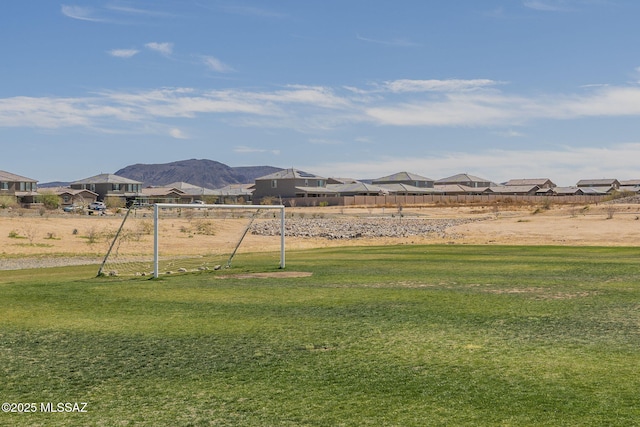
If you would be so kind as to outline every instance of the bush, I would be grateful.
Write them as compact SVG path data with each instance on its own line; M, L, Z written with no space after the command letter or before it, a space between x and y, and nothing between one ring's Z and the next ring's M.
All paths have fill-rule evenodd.
M54 193L50 192L45 192L47 193L42 193L37 196L36 200L38 203L42 203L45 208L50 210L54 210L59 208L61 204L59 196Z
M3 196L0 196L0 208L4 209L17 207L20 205L18 205L16 197L7 195Z

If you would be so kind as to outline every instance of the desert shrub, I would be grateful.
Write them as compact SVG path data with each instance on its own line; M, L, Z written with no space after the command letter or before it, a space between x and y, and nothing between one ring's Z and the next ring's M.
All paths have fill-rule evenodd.
M61 204L60 197L52 192L43 192L36 197L36 201L43 204L44 208L51 210L58 209Z
M196 234L209 235L215 235L215 228L213 222L206 220L199 220L194 222L195 232Z
M8 235L9 238L21 238L21 236L19 234L16 230L11 230Z
M105 204L108 209L110 209L115 210L124 208L126 204L124 199L120 197L114 196L110 196L105 198Z
M7 195L3 195L5 196L0 196L0 208L4 209L17 207L20 205L18 205L16 197Z

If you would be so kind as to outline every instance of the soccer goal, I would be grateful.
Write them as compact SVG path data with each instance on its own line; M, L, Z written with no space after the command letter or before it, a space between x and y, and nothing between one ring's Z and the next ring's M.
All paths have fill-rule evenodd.
M112 237L99 271L98 276L152 276L156 278L160 275L229 268L237 255L248 252L264 252L276 259L280 268L285 268L285 208L281 205L229 205L207 204L169 204L162 203L143 208L131 209L127 211L118 229L111 232ZM268 228L276 232L266 233L256 233L256 228Z

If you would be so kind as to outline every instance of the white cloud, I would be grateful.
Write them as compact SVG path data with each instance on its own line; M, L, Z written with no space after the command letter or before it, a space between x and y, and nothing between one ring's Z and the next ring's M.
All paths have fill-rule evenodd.
M217 72L224 73L228 73L234 71L232 67L224 63L218 59L212 56L203 56L202 59L205 65L210 69Z
M78 6L72 5L62 5L61 10L62 14L70 18L79 20L95 22L105 22L105 20L96 16L94 9L87 7Z
M524 0L522 5L528 8L540 11L564 11L568 10L565 5L565 2L561 0L557 1L549 0L544 1L538 0Z
M265 149L257 148L245 146L236 146L233 151L240 154L264 153L270 153L275 155L279 155L281 150Z
M584 89L579 93L565 95L556 94L528 97L492 90L379 93L374 96L364 97L350 90L336 90L328 87L293 85L273 91L254 91L234 89L203 91L187 88L169 88L135 92L104 92L78 98L32 97L17 97L0 99L0 127L32 127L55 128L74 126L100 127L111 121L111 126L133 126L134 122L155 122L167 118L194 118L200 115L211 115L234 125L273 128L287 128L301 131L331 129L342 126L368 124L407 127L493 127L500 129L526 125L537 120L570 120L588 117L627 117L640 116L640 86L607 86ZM451 84L452 88L471 87L465 84Z
M560 147L556 150L485 150L479 153L463 152L453 152L437 157L385 157L369 162L364 161L356 162L348 161L310 165L302 164L296 167L325 176L349 176L359 179L376 178L401 171L413 172L436 180L460 173L469 173L499 183L510 179L529 178L549 178L560 186L573 186L581 179L603 178L638 179L637 159L640 155L640 142L613 145L607 148ZM532 163L532 159L544 159L543 162Z
M387 39L389 40L379 39L375 39L366 37L356 34L356 38L361 41L377 44L389 46L406 47L411 47L422 46L418 43L416 43L406 39L401 38Z
M188 139L188 136L183 133L180 129L176 128L172 128L169 132L170 136L171 136L176 139Z
M157 52L161 54L166 56L170 56L172 54L173 50L173 43L165 42L161 43L155 42L145 43L145 47L149 49Z
M395 93L416 92L447 92L472 90L496 85L500 82L486 79L482 79L462 80L458 79L440 80L416 80L402 79L383 83L383 87L388 90Z
M140 52L136 49L113 49L109 51L108 50L109 55L120 58L130 58L134 56Z

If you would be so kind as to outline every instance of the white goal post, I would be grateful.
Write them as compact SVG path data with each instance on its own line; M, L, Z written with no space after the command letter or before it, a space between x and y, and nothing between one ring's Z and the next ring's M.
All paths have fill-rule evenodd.
M159 248L159 241L160 237L159 228L160 217L159 213L161 209L176 209L209 209L207 208L224 209L261 210L280 210L280 261L279 268L285 269L285 207L282 205L235 205L213 204L180 204L160 203L154 205L154 217L153 221L154 225L154 245L153 268L153 278L159 278L159 261L160 257Z

